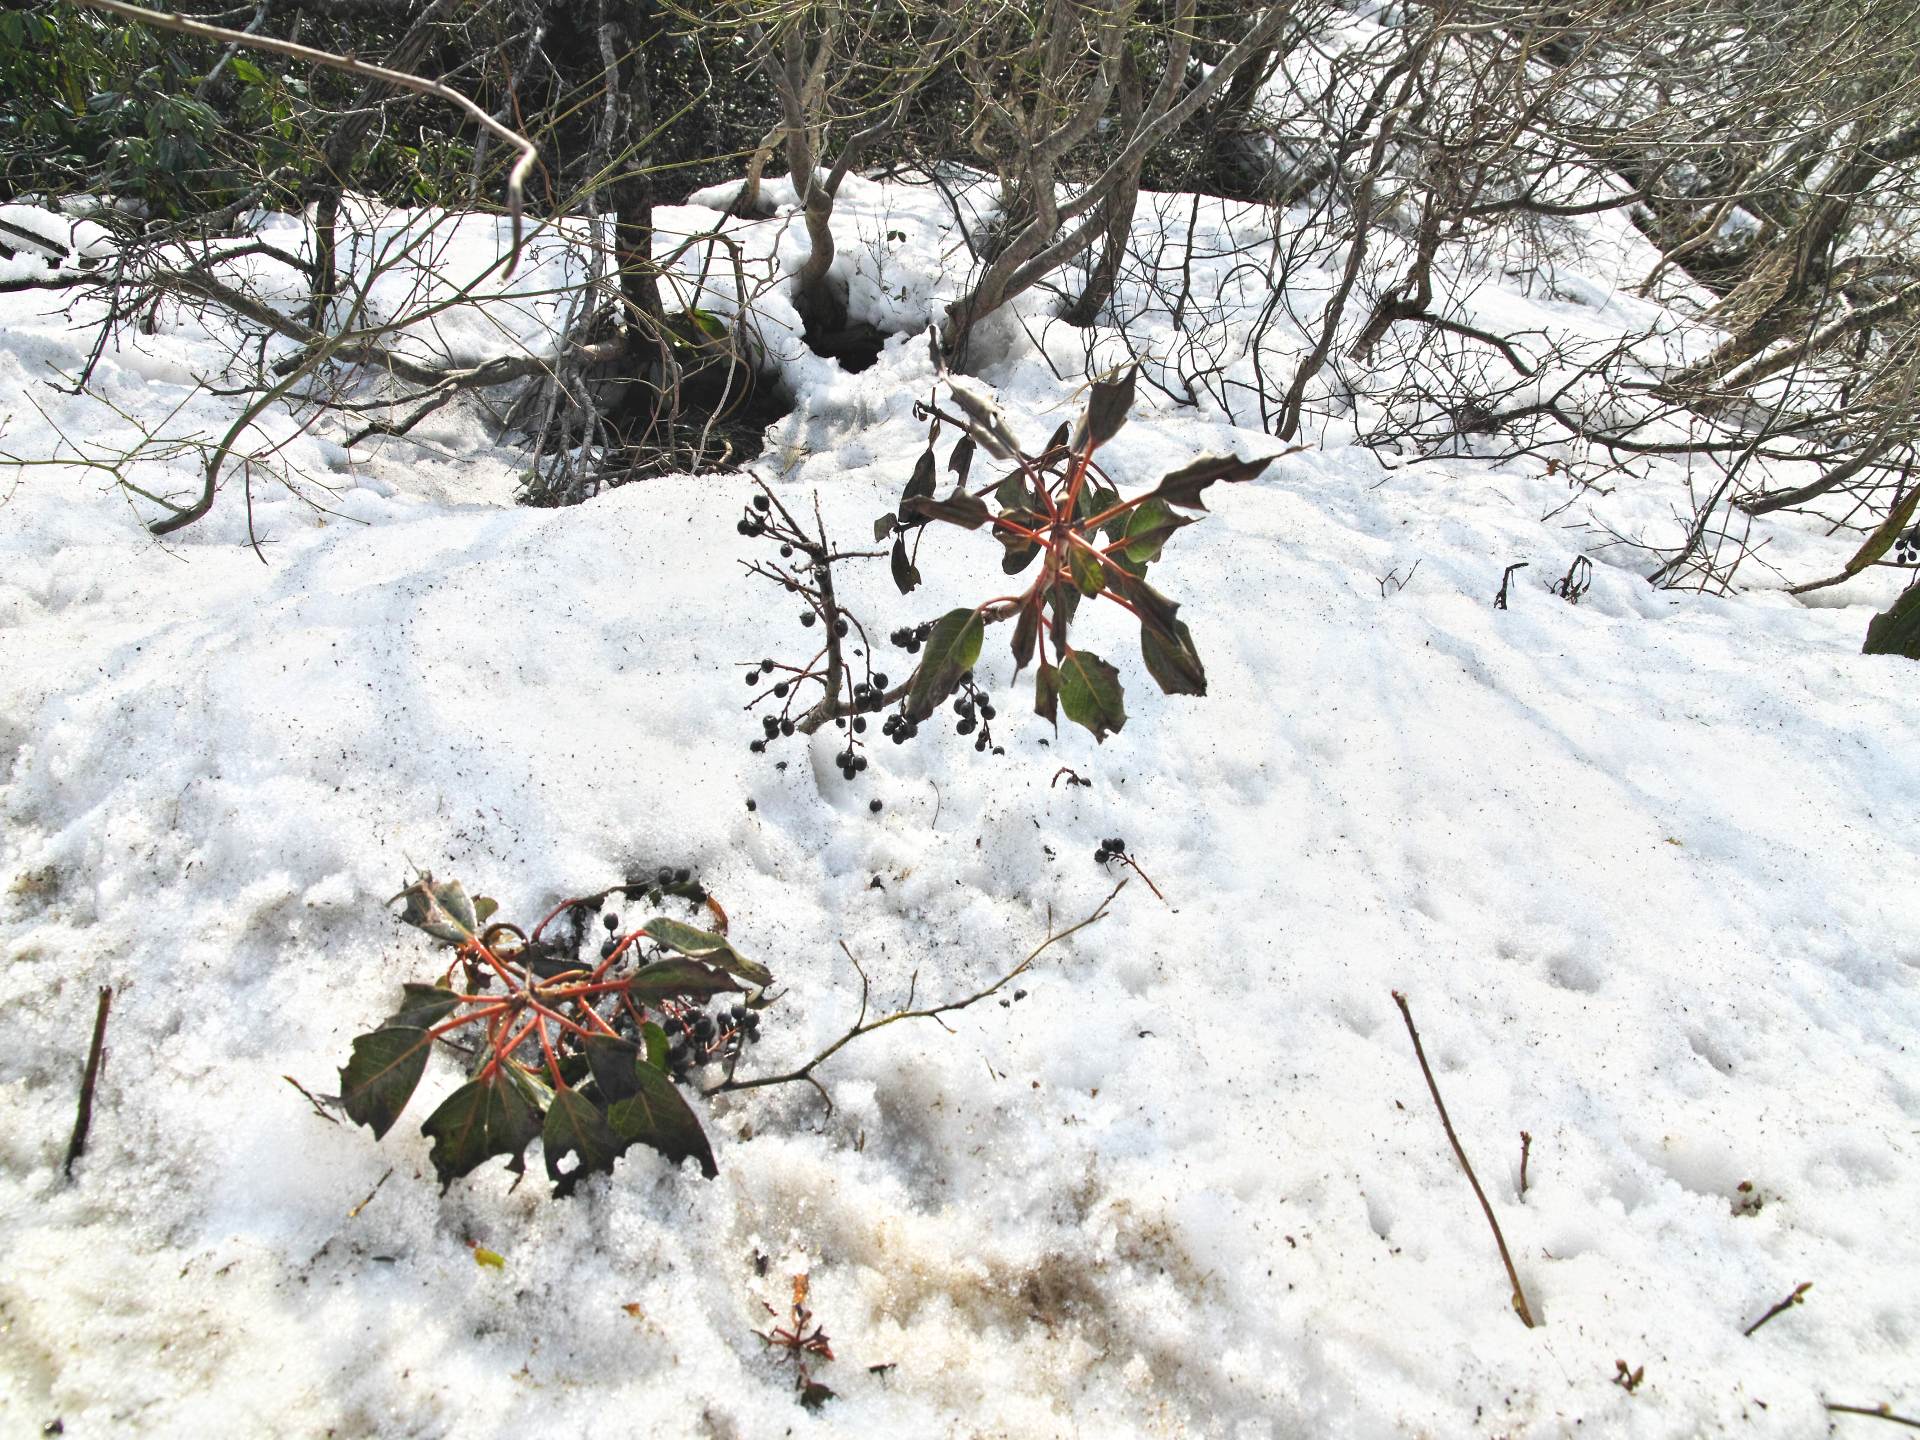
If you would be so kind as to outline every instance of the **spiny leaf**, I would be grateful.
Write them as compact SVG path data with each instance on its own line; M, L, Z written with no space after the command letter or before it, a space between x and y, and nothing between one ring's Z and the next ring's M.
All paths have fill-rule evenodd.
M710 1144L694 1114L669 1078L661 1071L650 1066L639 1069L636 1094L609 1107L608 1123L624 1143L642 1143L662 1153L672 1164L690 1156L698 1161L704 1175L710 1179L717 1175L717 1167Z
M1215 481L1235 483L1253 479L1266 469L1274 457L1266 457L1255 460L1242 460L1232 455L1207 455L1166 475L1151 493L1169 504L1189 509L1207 510L1200 494Z
M1075 427L1071 446L1076 454L1090 447L1096 449L1108 442L1126 422L1128 410L1134 399L1135 379L1138 367L1134 364L1119 381L1093 383L1087 405Z
M1068 718L1090 730L1098 742L1121 729L1125 721L1122 689L1115 668L1089 651L1072 651L1062 660L1058 668L1059 701Z
M742 985L723 972L689 959L669 959L652 963L637 970L630 980L629 993L637 1003L649 1004L661 999L678 997L704 999L716 994L742 991Z
M392 1025L354 1038L349 1064L339 1070L342 1104L352 1121L369 1126L377 1139L383 1137L405 1107L424 1072L432 1042L427 1028L410 1025Z
M740 955L726 938L664 917L653 917L641 928L655 942L690 958L718 965L752 984L763 986L771 984L774 977L765 967Z
M1204 696L1207 689L1204 668L1193 645L1187 625L1176 619L1166 633L1146 624L1141 625L1141 649L1146 668L1164 693Z
M984 502L957 486L952 493L943 499L916 497L903 502L911 518L949 523L968 530L974 530L990 521L991 513Z
M921 583L921 576L909 556L903 537L896 535L892 548L890 563L891 574L898 590L903 595L909 593Z
M574 1089L560 1089L550 1104L541 1133L546 1168L557 1196L569 1195L581 1180L597 1171L608 1171L626 1146L599 1110ZM570 1170L561 1170L561 1162L568 1154L578 1155L579 1163Z
M972 667L980 655L984 634L984 623L977 611L957 607L935 622L925 644L924 654L910 681L905 703L907 715L916 719L925 719L940 704L956 685L962 672Z
M429 1028L448 1016L459 1004L462 997L453 991L438 986L410 982L403 985L403 997L401 1007L384 1023L389 1027L414 1027Z
M518 1174L524 1170L524 1149L541 1132L540 1115L520 1086L507 1076L505 1064L495 1069L485 1080L474 1080L452 1092L423 1124L420 1130L434 1141L429 1153L444 1190L456 1179L469 1173L495 1155L509 1156L509 1169Z

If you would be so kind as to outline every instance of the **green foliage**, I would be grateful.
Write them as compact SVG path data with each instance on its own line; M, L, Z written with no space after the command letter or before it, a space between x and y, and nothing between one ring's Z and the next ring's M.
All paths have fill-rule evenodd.
M710 1178L718 1167L701 1125L675 1082L695 1063L734 1060L758 1026L741 1008L720 1024L697 1008L711 996L771 984L772 973L740 953L723 934L660 915L619 936L613 915L597 963L579 956L583 915L614 893L637 894L658 904L667 890L708 909L724 930L725 916L700 886L668 876L562 905L529 935L510 924L490 923L493 901L469 898L463 885L423 875L393 900L404 903L400 918L455 952L441 982L406 984L397 1010L377 1029L354 1038L350 1060L340 1071L341 1103L350 1118L383 1138L409 1103L438 1041L466 1055L468 1077L420 1126L443 1189L496 1156L521 1173L526 1146L538 1137L556 1195L569 1194L585 1176L605 1171L633 1144L654 1148L675 1163L691 1157ZM574 941L565 945L542 938L545 927L564 911L576 917ZM758 992L746 1001L757 1010L765 1004Z
M1920 584L1907 588L1888 610L1878 615L1870 622L1863 650L1867 654L1890 654L1920 660Z
M1070 432L1064 425L1037 455L1024 452L992 397L970 379L947 378L959 414L924 406L932 432L894 515L881 517L875 535L894 534L894 576L903 594L919 583L907 553L904 531L936 522L972 531L989 525L1003 549L1001 570L1013 576L1040 564L1022 592L949 612L912 641L924 640L925 652L907 685L901 718L908 734L971 676L986 624L1012 619L1015 673L1036 662L1035 711L1056 724L1059 711L1103 741L1126 724L1123 688L1116 668L1096 653L1074 647L1068 636L1082 600L1109 600L1139 621L1141 654L1149 675L1168 694L1204 696L1206 672L1178 605L1146 581L1169 541L1198 517L1177 511L1205 512L1204 491L1215 482L1246 482L1263 472L1273 457L1205 456L1178 468L1140 495L1124 499L1093 457L1124 426L1133 397L1133 371L1124 376L1092 385L1086 407ZM963 431L949 463L959 480L951 495L935 499L936 445L944 422ZM967 489L966 478L976 449L1014 465L1003 477ZM966 725L976 704L970 695L956 703Z

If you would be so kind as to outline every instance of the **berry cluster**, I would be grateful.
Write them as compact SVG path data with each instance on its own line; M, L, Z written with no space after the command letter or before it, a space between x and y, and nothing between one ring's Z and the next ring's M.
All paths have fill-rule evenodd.
M1920 524L1897 537L1894 543L1894 558L1897 563L1912 564L1920 561Z
M930 621L916 626L899 628L890 633L889 639L894 645L903 649L910 654L917 654L932 632L933 626Z
M957 733L963 736L975 733L974 746L976 752L985 752L991 747L996 754L1004 753L1003 749L992 745L990 722L996 715L996 711L987 692L976 686L972 670L961 673L960 693L953 703L953 711L959 718L955 727Z
M758 1040L760 1019L758 1013L740 1004L710 1012L695 1006L666 1001L661 1003L661 1026L668 1039L667 1063L676 1078L684 1079L692 1069L705 1064L736 1060L745 1045Z
M750 752L762 755L775 740L811 733L830 720L847 733L846 745L835 758L844 779L854 780L869 764L860 752L867 725L865 715L883 710L889 700L889 676L872 668L867 629L836 602L832 581L831 562L844 556L832 547L823 530L810 536L783 502L763 488L743 510L738 532L750 538L766 537L779 543L781 557L792 565L752 562L748 570L803 598L809 607L798 616L802 628L826 631L818 650L803 665L784 664L769 657L747 664L742 680L754 694L747 708L770 707L760 716L761 736L749 742Z
M668 1040L668 1065L676 1079L684 1080L692 1068L717 1061L735 1061L746 1044L758 1039L760 1016L745 1005L722 1006L711 1013L696 1003L685 1000L665 999L649 1004ZM707 903L708 893L688 868L659 867L649 878L629 881L625 892L634 898L643 894L651 906L659 906L666 896L674 895L698 905ZM613 956L622 943L620 915L610 910L600 916L606 935L598 951L603 962ZM608 1015L617 1030L631 1030L619 1014Z
M1103 865L1111 860L1125 857L1126 847L1124 839L1116 837L1102 840L1094 856L1096 863Z

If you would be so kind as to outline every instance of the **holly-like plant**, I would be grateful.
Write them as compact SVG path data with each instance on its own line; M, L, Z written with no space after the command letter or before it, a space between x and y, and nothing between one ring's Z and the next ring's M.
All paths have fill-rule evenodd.
M495 1156L505 1156L515 1174L523 1172L525 1146L539 1137L556 1195L568 1194L584 1176L607 1169L632 1144L650 1145L673 1161L694 1157L709 1178L718 1172L710 1144L674 1081L693 1065L715 1060L734 1061L755 1032L770 972L740 954L725 937L725 911L685 872L661 871L656 878L558 904L530 933L492 918L497 907L486 897L470 898L459 880L437 883L426 873L393 900L406 902L401 918L454 951L438 982L405 984L401 1005L380 1027L353 1040L351 1060L340 1072L340 1102L350 1118L383 1137L409 1102L436 1045L459 1054L469 1077L421 1124L443 1189ZM718 928L710 931L660 915L622 932L617 915L602 915L607 933L596 960L581 958L583 919L622 891L659 904L669 893L705 909ZM702 1008L714 996L748 991L743 1004L713 1016ZM571 941L549 941L544 932L563 913L575 920Z
M930 423L929 440L895 512L876 521L876 538L893 537L892 566L897 586L906 594L920 582L906 536L936 521L972 531L988 526L1003 548L1002 570L1011 577L1038 565L1025 589L954 610L909 635L925 653L899 693L902 707L887 727L895 741L910 738L956 688L970 684L988 624L1014 620L1011 646L1016 672L1035 664L1035 711L1057 725L1060 711L1102 741L1125 724L1124 694L1116 669L1095 653L1072 645L1069 633L1082 600L1105 598L1130 614L1139 623L1142 658L1149 673L1166 694L1205 695L1205 671L1178 605L1146 580L1168 540L1207 509L1201 495L1212 483L1252 480L1276 457L1245 460L1233 455L1206 455L1163 476L1151 490L1124 499L1094 456L1124 425L1134 392L1134 371L1117 380L1096 382L1075 426L1062 426L1037 455L1023 450L992 396L970 379L944 376L959 414L924 403L915 412ZM963 432L948 458L955 486L945 498L936 498L936 445L944 422ZM969 488L971 462L977 450L1014 467L1001 478Z

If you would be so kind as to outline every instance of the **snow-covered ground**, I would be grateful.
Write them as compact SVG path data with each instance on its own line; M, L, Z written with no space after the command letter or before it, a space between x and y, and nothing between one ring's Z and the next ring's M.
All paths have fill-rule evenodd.
M521 459L462 407L350 453L339 422L271 413L250 519L236 479L204 523L157 544L109 472L0 465L0 804L0 1417L13 1435L61 1418L67 1435L499 1436L584 1430L703 1436L1497 1436L1871 1433L1823 1401L1920 1407L1920 894L1915 888L1920 668L1858 651L1889 583L1868 577L1802 604L1774 590L1719 599L1651 590L1631 552L1605 550L1577 607L1545 590L1600 533L1674 527L1679 471L1566 506L1567 474L1458 456L1389 469L1350 442L1368 418L1356 407L1174 539L1159 570L1209 667L1208 699L1163 698L1112 620L1086 607L1083 640L1121 665L1130 723L1105 745L1034 718L997 629L979 668L1000 700L998 758L935 725L846 786L829 761L833 734L751 756L738 665L802 648L798 611L741 571L740 474L648 481L565 511L512 506ZM803 1061L853 1020L859 955L882 1007L977 989L1112 888L1092 852L1118 834L1167 897L1131 883L1104 921L1045 954L1015 1000L863 1037L820 1070L833 1110L805 1085L697 1101L720 1158L715 1182L638 1150L564 1202L492 1165L440 1196L416 1121L458 1078L443 1060L387 1140L318 1118L282 1075L327 1092L349 1045L436 956L382 904L422 866L498 897L509 919L660 863L693 867L785 989L750 1068ZM185 494L243 401L196 392L229 338L171 310L102 356L89 397L54 388L86 361L91 310L32 291L0 296L0 451L105 455L144 425L183 444L129 472L140 485ZM857 377L800 352L784 295L754 302L797 404L753 469L853 543L895 502L924 436L909 409L934 383L925 344L903 337ZM850 180L837 219L857 313L896 325L951 298L965 252L931 191ZM1475 323L1622 333L1653 308L1621 295L1653 262L1623 224L1609 224L1540 293L1481 275ZM1073 411L1085 344L1035 304L988 336L983 372L1031 444ZM1000 551L987 535L947 532L921 549L925 588L902 601L879 561L840 580L881 633L985 597ZM1105 459L1129 487L1207 450L1280 451L1209 404L1180 410L1146 392ZM540 339L572 264L558 249L517 272L520 298L448 312L426 351L466 361ZM757 1331L803 1269L837 1359L816 1369L839 1397L810 1414ZM1443 1135L1390 992L1403 991L1542 1324L1520 1325L1484 1219ZM91 1146L68 1184L60 1171L98 985L117 989ZM1836 571L1852 546L1788 521L1763 532L1792 579ZM754 255L793 258L797 225L733 221ZM494 227L466 221L430 263L457 272ZM1805 1281L1805 1302L1747 1337L1742 1330ZM1510 610L1490 605L1505 566L1526 560ZM1145 229L1189 204L1146 196ZM1251 223L1212 206L1211 238Z

